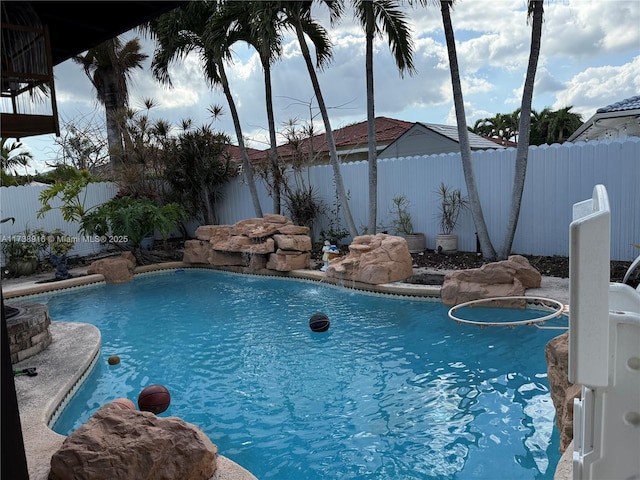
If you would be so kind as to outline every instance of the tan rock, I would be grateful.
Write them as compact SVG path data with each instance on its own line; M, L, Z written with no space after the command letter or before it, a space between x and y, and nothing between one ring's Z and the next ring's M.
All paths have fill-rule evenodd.
M94 262L90 265L87 271L88 274L103 274L106 283L122 283L130 281L133 279L136 263L135 258L131 252L124 252L121 256L102 259Z
M571 383L568 379L568 332L565 333L550 340L545 347L545 356L547 363L548 382L550 389L550 393L556 412L556 423L560 436L560 451L564 452L571 442L573 438L573 409L574 399L581 398L582 389L581 385Z
M292 251L287 251L279 249L274 253L270 255L266 265L267 269L285 272L295 270L308 268L310 260L310 253L306 252Z
M309 235L310 231L309 227L290 224L285 225L277 227L277 232L284 235Z
M227 238L230 234L232 226L228 225L203 225L196 228L195 235L196 239L201 240L208 241L214 239Z
M199 428L176 417L161 418L151 413L121 408L111 403L102 407L83 425L65 439L60 449L52 456L49 480L174 480L179 479L208 480L216 470L217 448Z
M330 261L329 267L325 273L326 276L343 280L349 280L371 284L383 284L403 280L413 275L412 258L405 239L395 236L383 234L357 236L349 247L349 254Z
M184 248L183 261L187 263L198 264L205 264L209 263L209 256L211 255L212 251L209 241L195 239L197 240L186 240L184 244Z
M291 220L284 216L279 214L265 214L263 217L265 222L274 224L279 225L292 224Z
M526 258L518 255L512 255L507 260L485 264L479 268L451 272L446 275L441 290L441 299L444 304L453 305L479 299L510 296L524 296L527 288L539 288L541 284L541 274L531 266ZM516 307L523 308L525 304L524 300L502 302L502 307Z
M273 238L278 249L294 251L306 252L311 251L312 247L311 238L307 235L291 235L275 234Z

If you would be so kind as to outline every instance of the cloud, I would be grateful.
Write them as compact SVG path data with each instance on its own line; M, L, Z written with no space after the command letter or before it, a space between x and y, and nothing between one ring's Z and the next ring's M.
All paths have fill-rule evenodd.
M638 73L640 69L640 54L630 62L619 66L590 67L577 74L566 83L564 90L557 94L554 108L570 105L574 105L574 111L581 114L586 119L593 115L597 109L615 102L640 94L640 77Z

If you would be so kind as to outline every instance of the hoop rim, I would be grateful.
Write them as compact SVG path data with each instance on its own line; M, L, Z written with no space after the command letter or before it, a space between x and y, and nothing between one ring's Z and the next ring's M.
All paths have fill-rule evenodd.
M544 297L528 296L504 296L502 297L493 297L473 300L461 303L450 308L448 312L448 317L457 322L484 327L489 326L507 326L534 325L538 323L542 323L548 320L559 317L565 312L565 305L557 300ZM525 300L526 303L547 302L554 305L555 310L549 314L541 317L531 319L508 322L489 322L469 320L454 316L455 312L461 308L473 306L480 303L484 303L492 301L504 301L506 300Z

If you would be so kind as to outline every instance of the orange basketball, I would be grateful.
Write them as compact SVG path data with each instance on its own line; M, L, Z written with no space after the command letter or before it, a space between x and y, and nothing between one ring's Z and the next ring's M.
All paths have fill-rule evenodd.
M120 408L127 409L136 410L135 404L130 399L124 398L117 398L110 403L112 403L120 407Z
M167 410L170 404L170 392L162 385L155 384L145 387L138 396L138 406L141 411L148 411L157 414L161 413Z

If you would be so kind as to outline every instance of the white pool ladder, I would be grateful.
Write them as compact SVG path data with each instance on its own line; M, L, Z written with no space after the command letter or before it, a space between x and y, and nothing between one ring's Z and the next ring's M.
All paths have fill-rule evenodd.
M573 208L573 219L570 228L569 382L582 385L582 398L574 400L574 431L573 480L640 480L640 291L622 283L610 283L610 212L607 191L603 185L595 185L591 199L576 203Z

